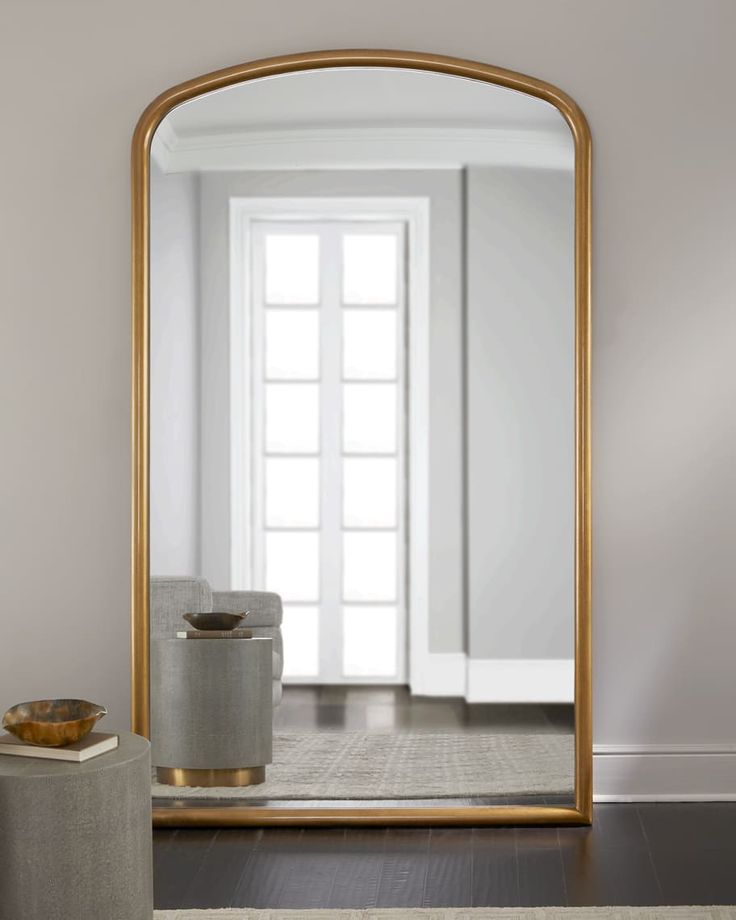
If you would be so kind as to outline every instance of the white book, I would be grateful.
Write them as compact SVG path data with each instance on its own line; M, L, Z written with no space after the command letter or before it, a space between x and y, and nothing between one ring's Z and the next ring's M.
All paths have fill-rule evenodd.
M81 763L118 748L118 735L113 733L91 732L86 737L75 743L62 747L47 747L29 744L11 734L0 735L0 754Z
M253 638L253 629L239 628L231 630L185 630L176 632L176 638L181 639L192 639L196 640L211 639L238 639Z

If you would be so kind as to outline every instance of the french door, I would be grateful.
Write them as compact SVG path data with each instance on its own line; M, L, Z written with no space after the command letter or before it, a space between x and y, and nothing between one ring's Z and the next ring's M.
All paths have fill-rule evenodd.
M405 681L406 638L405 401L406 231L402 222L334 220L254 221L249 244L250 439L249 484L251 570L253 586L279 592L284 603L285 680L308 683L395 683Z

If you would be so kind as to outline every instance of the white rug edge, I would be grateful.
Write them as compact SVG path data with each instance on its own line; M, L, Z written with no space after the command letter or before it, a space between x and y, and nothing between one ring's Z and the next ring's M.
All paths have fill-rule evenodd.
M244 908L154 910L154 920L400 920L414 917L429 920L463 920L468 917L483 920L497 918L527 918L531 920L548 920L560 915L585 920L585 918L624 920L628 917L671 918L682 920L712 918L716 920L731 920L736 917L736 905L678 905L626 906L611 906L568 907L556 906L541 907L391 908L276 909Z

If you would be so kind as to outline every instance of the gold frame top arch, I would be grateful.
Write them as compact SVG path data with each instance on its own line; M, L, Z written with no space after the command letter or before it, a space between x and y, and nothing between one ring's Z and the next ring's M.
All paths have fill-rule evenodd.
M586 119L574 100L553 85L532 77L490 65L435 54L385 50L327 50L257 60L196 77L163 92L143 112L135 130L132 145L132 666L132 731L149 737L149 212L149 166L152 138L162 119L178 105L206 93L259 78L318 69L349 67L391 67L435 72L477 80L527 93L557 107L570 127L575 147L575 570L575 806L515 806L336 808L284 808L195 805L153 809L154 823L161 826L222 825L375 825L590 824L592 817L591 579L590 418L591 220L591 139Z

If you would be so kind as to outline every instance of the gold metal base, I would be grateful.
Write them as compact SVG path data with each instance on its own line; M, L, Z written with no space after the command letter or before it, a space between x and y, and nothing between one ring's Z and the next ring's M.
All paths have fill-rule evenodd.
M265 782L266 776L266 767L262 766L224 769L194 769L170 767L157 767L156 771L158 782L168 785L177 786L216 787L230 787L256 785Z

